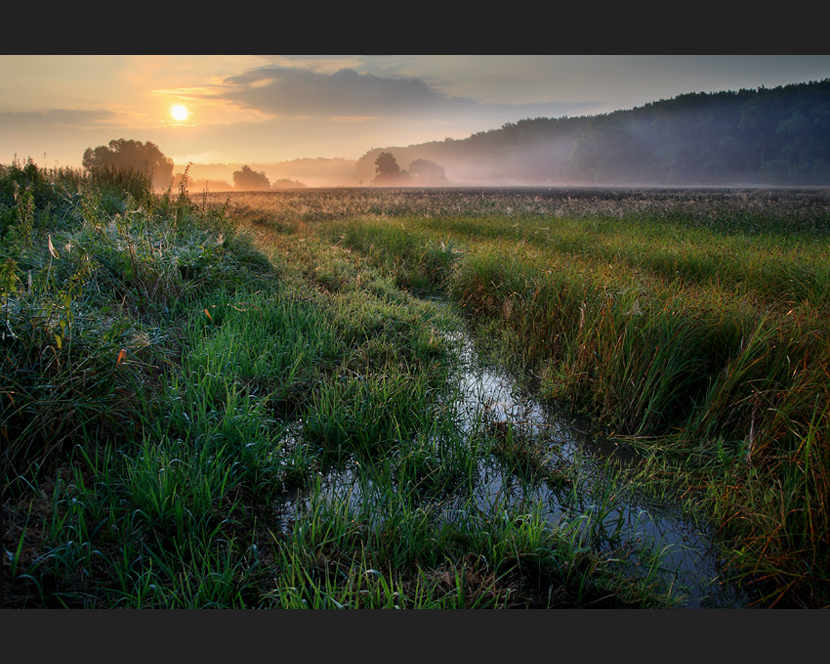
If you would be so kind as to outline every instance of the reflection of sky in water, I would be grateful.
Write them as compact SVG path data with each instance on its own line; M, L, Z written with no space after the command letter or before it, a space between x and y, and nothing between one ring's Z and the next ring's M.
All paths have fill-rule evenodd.
M555 492L544 486L534 488L535 495L529 495L514 481L511 487L500 473L482 469L481 485L483 493L478 502L502 499L512 494L514 500L534 500L547 507L546 516L554 524L585 522L584 515L600 518L592 496L602 483L604 464L609 463L626 466L636 462L633 455L609 442L594 438L569 423L565 417L548 409L522 392L505 372L487 366L478 359L473 345L466 336L458 335L455 340L462 360L461 377L463 400L468 422L473 422L484 414L490 421L510 422L524 434L536 437L547 444L551 462L563 461L579 465L584 482L578 491ZM632 487L616 486L611 489L616 494L611 504L617 506L601 516L605 534L617 531L623 542L650 543L663 555L663 567L669 575L677 574L678 582L688 587L689 597L686 606L732 604L718 584L720 573L716 547L706 533L706 529L684 517L676 505L658 503L636 494Z
M553 489L543 485L530 486L505 472L499 464L491 460L479 463L477 479L466 485L474 487L472 496L464 491L439 499L441 518L452 521L474 505L483 515L497 515L509 507L531 513L538 508L548 522L559 527L581 529L586 541L592 531L604 542L615 533L617 541L632 549L650 544L661 554L663 575L687 596L684 607L739 607L747 603L732 589L719 583L721 574L717 551L705 528L685 517L676 505L656 502L636 493L634 487L611 484L603 470L606 464L626 466L635 463L635 456L611 443L591 436L561 415L553 412L521 392L507 374L481 363L468 337L460 334L452 338L462 361L459 369L460 397L456 405L461 430L472 434L483 422L509 422L520 435L532 436L548 448L550 464L568 464L578 468L578 487ZM373 486L350 469L340 469L321 478L320 495L328 499L343 501L356 510L372 499ZM288 501L283 512L286 530L297 513L310 506L311 491Z

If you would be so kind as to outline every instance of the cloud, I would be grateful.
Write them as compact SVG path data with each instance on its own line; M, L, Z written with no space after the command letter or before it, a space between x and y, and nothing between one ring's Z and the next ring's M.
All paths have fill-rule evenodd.
M226 91L218 97L270 115L301 117L338 117L342 118L401 117L416 115L425 111L447 110L474 106L476 102L466 99L448 97L432 89L422 80L415 78L384 78L368 73L361 73L349 68L341 69L333 73L322 73L300 69L277 67L264 67L225 79Z
M7 130L37 129L41 128L50 130L60 128L64 129L68 128L83 129L111 126L119 123L122 118L121 114L106 110L88 110L53 109L45 111L9 112L0 112L0 128Z
M108 144L109 140L123 137L149 140L124 124L125 114L117 111L100 110L53 109L42 111L24 111L0 112L0 163L11 163L14 157L24 158L28 156L37 158L48 153L49 163L40 165L54 165L55 161L63 165L80 165L82 155L85 148Z
M424 80L412 77L384 77L369 73L360 73L350 68L343 68L331 73L327 73L305 69L270 66L256 69L224 79L222 92L212 96L271 116L317 118L360 119L378 118L395 119L416 119L426 116L501 116L507 121L528 117L551 116L555 117L575 112L588 112L593 105L572 103L494 104L481 103L473 99L446 95L427 84Z

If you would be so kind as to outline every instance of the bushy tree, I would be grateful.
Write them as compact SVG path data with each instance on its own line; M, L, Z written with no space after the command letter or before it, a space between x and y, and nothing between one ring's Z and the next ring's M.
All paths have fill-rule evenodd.
M107 146L99 146L95 148L89 148L84 152L82 164L85 169L91 172L98 170L128 170L135 171L152 178L153 186L163 188L172 186L174 162L166 157L154 143L123 139L111 140Z
M408 173L401 170L394 155L389 152L381 152L378 156L375 161L376 176L372 182L376 184L401 184L407 181L408 177Z
M264 172L255 171L245 164L241 169L233 173L234 188L240 190L252 191L269 190L271 187L270 181Z
M425 159L416 159L409 164L408 171L413 180L419 184L439 184L447 182L444 168L435 162Z
M282 178L275 180L272 184L272 188L276 189L306 188L306 185L304 183L287 178Z
M397 176L400 172L400 168L393 154L389 152L381 152L375 161L376 171L379 176Z

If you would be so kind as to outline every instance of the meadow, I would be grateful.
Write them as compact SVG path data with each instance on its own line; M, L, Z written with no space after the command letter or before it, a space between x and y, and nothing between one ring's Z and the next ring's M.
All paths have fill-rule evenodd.
M684 607L691 597L662 547L623 523L644 511L619 508L621 499L668 506L709 532L719 566L711 587L731 589L725 606L830 607L828 548L828 257L830 192L824 189L345 189L236 194L179 191L156 195L137 174L38 169L30 163L2 167L0 182L3 488L5 605L14 608L57 607L467 608ZM614 451L600 458L562 452L562 439L484 401L470 404L462 344L475 365L508 378L529 402L546 405ZM693 605L723 606L720 594L703 592Z

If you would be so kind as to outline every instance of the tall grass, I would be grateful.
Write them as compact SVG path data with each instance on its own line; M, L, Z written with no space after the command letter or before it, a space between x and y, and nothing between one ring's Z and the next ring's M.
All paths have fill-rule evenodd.
M661 552L620 539L620 477L602 483L577 465L552 465L537 441L510 422L461 422L449 329L461 324L431 297L448 295L495 351L532 375L538 392L589 414L650 461L646 470L697 499L721 524L737 579L760 588L761 604L827 606L827 362L825 289L826 199L810 191L774 200L746 193L608 192L364 191L292 192L192 204L185 188L153 197L142 180L123 173L84 174L13 165L0 173L0 251L3 471L7 596L15 607L465 607L673 606L678 596L661 570ZM543 484L568 507L555 524L538 503ZM502 488L493 495L483 477L498 472Z
M237 293L275 285L273 266L225 218L223 209L198 210L184 193L154 197L145 178L126 172L98 172L88 175L46 171L30 165L4 168L0 213L4 220L2 250L3 385L0 393L4 510L16 538L13 582L19 580L16 596L42 606L132 605L197 606L242 602L231 587L208 589L215 578L229 584L238 567L231 533L240 490L269 496L281 486L279 447L283 429L258 392L281 384L283 368L296 374L300 364L297 356L267 372L262 365L239 367L235 377L224 368L199 363L200 346L225 317L228 331L234 326L233 314L244 315L251 298ZM15 522L16 506L26 504L38 521ZM272 307L259 302L271 319L291 305L285 302ZM224 539L228 547L214 551L212 542ZM251 339L237 341L237 351ZM249 372L259 372L256 386Z
M452 243L455 250L433 285L447 290L486 336L519 365L531 368L538 377L542 395L569 403L647 453L665 454L689 472L706 474L712 506L736 544L733 557L741 562L744 578L770 580L769 601L799 603L799 595L821 605L827 598L820 590L830 571L821 563L829 533L826 474L828 449L821 424L828 405L825 282L827 269L826 209L798 210L782 205L741 215L741 208L731 208L729 217L715 220L671 206L666 215L621 213L611 221L605 213L588 213L578 217L491 219L449 216L425 220L409 216L397 224L371 220L335 227L345 245L363 251L379 265L399 275L429 270L427 262L417 265L429 245L438 248Z

